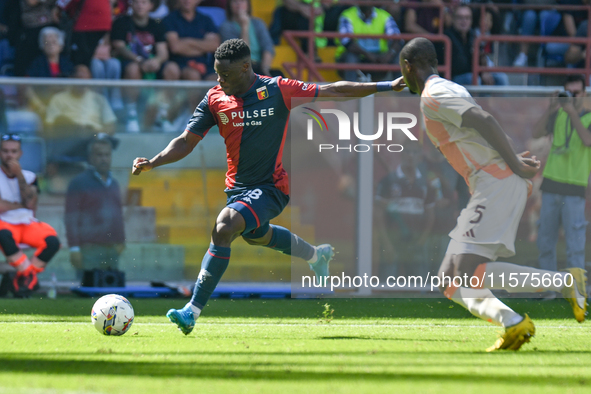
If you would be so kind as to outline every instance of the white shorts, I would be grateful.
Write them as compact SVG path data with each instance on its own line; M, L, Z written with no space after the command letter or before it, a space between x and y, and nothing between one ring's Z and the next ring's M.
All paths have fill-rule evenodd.
M514 174L506 178L499 180L487 174L478 179L475 185L473 193L466 208L462 210L457 220L457 226L448 234L452 238L446 252L450 254L476 254L488 258L493 261L500 257L509 257L515 255L515 239L519 223L523 214L531 182L524 179Z

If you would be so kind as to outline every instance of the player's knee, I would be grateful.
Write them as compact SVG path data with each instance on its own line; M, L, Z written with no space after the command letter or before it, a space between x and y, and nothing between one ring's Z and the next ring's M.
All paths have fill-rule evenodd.
M4 229L0 231L0 246L4 252L5 256L10 256L16 253L20 250L17 246L11 231Z
M269 242L265 240L260 238L256 239L248 238L243 236L244 241L250 245L267 245Z
M45 238L46 247L42 251L37 257L42 261L46 263L50 261L58 251L60 247L60 242L57 236L52 235Z
M221 222L217 222L212 233L212 239L214 244L219 245L229 243L234 239L236 235L236 231L234 227L231 223Z

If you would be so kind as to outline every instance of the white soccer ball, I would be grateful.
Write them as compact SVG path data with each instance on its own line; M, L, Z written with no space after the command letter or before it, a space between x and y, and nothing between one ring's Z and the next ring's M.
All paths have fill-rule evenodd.
M93 306L91 314L91 319L94 326L99 332L105 335L113 335L117 336L122 335L128 331L132 324L134 319L134 311L132 305L125 297L114 294L109 294L98 299Z

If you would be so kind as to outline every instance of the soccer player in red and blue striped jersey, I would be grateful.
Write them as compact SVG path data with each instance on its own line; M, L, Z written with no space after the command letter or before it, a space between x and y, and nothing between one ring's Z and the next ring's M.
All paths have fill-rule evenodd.
M191 332L198 317L228 266L232 241L241 235L248 244L268 247L306 260L320 282L328 275L328 267L333 254L332 246L326 244L314 247L287 229L276 225L270 225L269 221L280 214L289 201L289 184L287 174L283 167L282 158L292 98L299 98L298 104L328 97L362 97L381 91L401 91L405 86L402 78L392 81L373 83L338 82L325 85L319 85L278 77L272 78L255 74L252 69L249 47L242 39L233 39L225 42L216 50L214 67L218 76L219 85L212 87L197 107L184 132L152 159L138 158L134 160L132 172L135 176L156 167L177 161L187 156L206 135L211 127L217 125L226 145L228 168L225 181L227 198L226 207L220 212L213 230L209 249L205 254L192 299L182 310L171 309L166 316L186 335Z

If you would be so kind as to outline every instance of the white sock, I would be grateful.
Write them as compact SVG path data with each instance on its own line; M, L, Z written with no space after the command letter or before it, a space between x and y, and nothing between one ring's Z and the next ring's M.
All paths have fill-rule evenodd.
M482 287L490 289L502 289L508 292L513 293L553 291L560 292L564 286L566 273L546 270L503 262L492 262L484 264L484 278Z
M508 327L516 324L523 320L522 316L515 312L494 296L489 289L475 289L462 287L454 288L450 287L444 292L448 298L464 307L475 316L499 326ZM450 297L450 291L454 293Z
M188 304L186 305L190 307L193 313L195 321L200 316L201 310L201 309L189 302L190 303L186 303Z
M314 247L314 252L312 257L309 261L308 259L308 263L315 263L317 259L317 249L314 245L313 249Z

